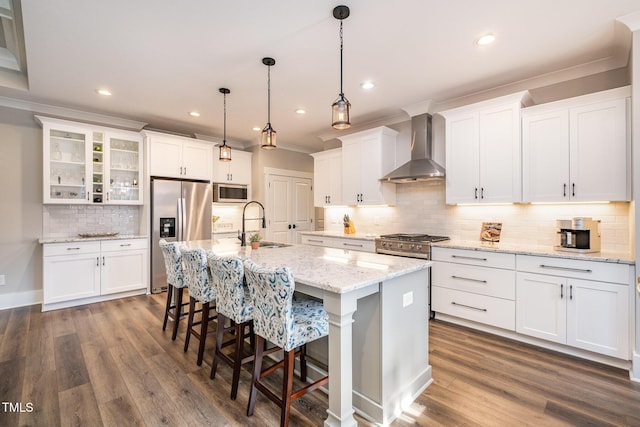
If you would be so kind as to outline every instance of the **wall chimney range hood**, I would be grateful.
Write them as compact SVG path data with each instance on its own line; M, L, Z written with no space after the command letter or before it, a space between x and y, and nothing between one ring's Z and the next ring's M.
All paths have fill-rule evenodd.
M381 181L395 183L408 183L420 181L439 180L445 178L445 169L432 159L432 118L430 114L423 114L412 117L412 129L411 160L399 167L380 179Z

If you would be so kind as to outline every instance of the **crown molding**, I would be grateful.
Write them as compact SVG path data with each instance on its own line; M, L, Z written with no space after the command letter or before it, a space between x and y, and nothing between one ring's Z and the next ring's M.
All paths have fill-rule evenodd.
M640 30L640 10L617 18L616 20L628 27L630 31L634 32Z

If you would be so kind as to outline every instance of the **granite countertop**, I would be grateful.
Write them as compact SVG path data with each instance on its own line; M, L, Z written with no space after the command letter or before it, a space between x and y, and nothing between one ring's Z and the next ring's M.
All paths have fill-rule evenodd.
M605 251L585 254L562 251L560 251L551 246L533 246L529 244L498 243L475 241L470 241L448 240L450 241L435 242L430 245L433 247L444 247L461 249L491 251L526 255L545 256L558 258L604 262L627 264L634 265L635 260L630 253L622 252Z
M134 239L145 239L149 237L146 235L131 235L120 234L113 236L104 236L82 237L77 236L41 238L39 240L39 244L60 243L82 242L95 241L113 240Z
M253 251L249 246L241 248L237 239L216 239L186 242L187 247L209 250L220 256L238 256L244 259L249 258L255 263L270 267L286 266L292 269L294 280L307 285L337 293L345 293L416 271L426 269L432 265L430 261L355 251L304 245L293 245L286 247L272 248L262 247Z
M370 240L372 241L381 236L374 233L363 233L345 234L340 231L300 231L299 234L306 235L311 235L315 236L328 237L347 238L359 240Z

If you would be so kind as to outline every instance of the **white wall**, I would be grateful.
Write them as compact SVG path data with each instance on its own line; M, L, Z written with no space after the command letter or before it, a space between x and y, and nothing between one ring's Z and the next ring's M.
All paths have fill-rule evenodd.
M41 236L42 227L42 133L40 126L34 121L32 113L0 107L0 174L0 275L5 275L6 285L0 287L0 309L12 305L21 305L39 297L42 287L42 252L38 240Z

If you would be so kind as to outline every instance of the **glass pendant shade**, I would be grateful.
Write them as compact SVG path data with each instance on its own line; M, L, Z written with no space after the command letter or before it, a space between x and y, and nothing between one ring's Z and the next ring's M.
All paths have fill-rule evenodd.
M261 138L261 148L266 149L276 149L276 131L272 128L270 123L268 123L262 131Z
M231 161L231 149L230 147L226 145L226 141L224 141L222 146L219 147L219 160L222 161Z
M332 108L332 127L338 130L348 129L351 126L350 121L350 109L351 105L349 101L345 98L343 94L340 94L339 98L333 103Z
M224 101L223 106L224 110L223 129L223 145L219 147L219 161L227 162L232 160L231 155L231 148L226 145L226 95L230 93L230 90L226 88L220 88L219 92L223 94L223 99Z

